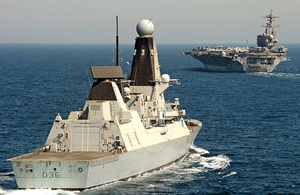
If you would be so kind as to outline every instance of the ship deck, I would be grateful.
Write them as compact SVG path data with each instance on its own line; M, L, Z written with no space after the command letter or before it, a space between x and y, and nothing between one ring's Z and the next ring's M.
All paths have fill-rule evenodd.
M118 155L121 155L117 153L116 154L108 152L43 152L41 153L30 153L19 156L9 159L7 160L12 161L88 161L100 159Z
M280 53L264 52L256 52L240 53L235 53L229 52L225 57L233 57L234 55L241 56L284 56L287 54L285 53ZM199 56L204 55L208 55L210 54L216 56L223 57L221 54L221 52L212 52L200 51L194 52L194 51L190 53L186 52L185 51L186 55Z

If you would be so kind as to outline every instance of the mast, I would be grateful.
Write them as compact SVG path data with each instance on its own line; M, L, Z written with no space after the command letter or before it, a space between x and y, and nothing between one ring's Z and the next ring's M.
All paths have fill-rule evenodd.
M119 43L118 28L118 16L116 16L116 66L119 66Z
M260 27L264 27L266 28L265 33L269 35L273 35L275 37L276 35L276 31L277 33L276 28L281 26L279 24L277 25L273 25L273 21L275 21L274 17L275 18L279 18L279 16L273 15L273 11L271 8L271 13L268 15L261 17L263 18L267 18L268 22L264 25L264 24Z
M274 47L279 44L278 40L275 38L276 34L276 28L281 26L279 24L277 25L273 25L273 21L275 21L275 18L279 18L280 17L273 14L273 10L271 8L271 12L269 15L263 16L263 18L267 18L267 23L262 25L261 27L265 27L266 28L264 33L257 36L257 45L260 47L265 47L272 50L276 48Z
M119 42L118 27L118 16L116 16L116 66L120 66L119 61ZM123 83L122 79L117 79L117 85L119 89L122 96L123 100L125 100L124 94L124 90Z
M134 86L155 86L157 81L159 80L161 75L160 72L156 46L155 39L152 35L154 31L154 27L153 23L149 20L144 19L139 22L137 26L137 31L139 35L136 39L133 59L132 64L131 75L130 80L134 81Z

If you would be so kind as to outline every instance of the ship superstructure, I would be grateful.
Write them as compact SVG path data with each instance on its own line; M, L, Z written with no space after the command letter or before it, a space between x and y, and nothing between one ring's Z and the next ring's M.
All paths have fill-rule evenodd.
M194 58L200 61L204 64L204 70L209 71L232 72L272 72L279 63L285 61L290 60L290 58L286 56L288 49L283 47L276 48L277 45L279 45L279 41L275 38L277 30L275 29L280 25L274 25L275 18L280 18L274 14L272 9L270 15L263 16L263 18L267 18L267 23L260 27L265 27L265 31L263 34L257 35L257 47L236 47L225 47L221 46L217 47L201 47L195 48L191 51L184 51L182 55L190 55Z
M129 178L167 165L184 158L195 139L202 125L200 121L193 119L183 119L185 109L179 109L179 99L175 98L173 102L165 101L164 92L169 87L169 83L177 81L165 74L161 75L155 39L152 35L154 31L153 23L148 20L143 20L138 23L137 28L139 35L136 39L130 80L122 81L124 77L121 66L99 66L91 67L92 75L95 80L83 109L70 112L68 119L63 119L58 113L55 119L51 130L45 143L45 147L38 148L35 152L16 157L10 159L18 186L20 189L33 188L71 189L81 190L108 183Z

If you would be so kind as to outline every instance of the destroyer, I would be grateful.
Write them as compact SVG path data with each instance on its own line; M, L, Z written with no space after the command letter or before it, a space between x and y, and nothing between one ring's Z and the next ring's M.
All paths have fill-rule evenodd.
M270 14L263 17L263 18L267 18L268 22L264 25L260 26L266 28L264 33L257 36L257 47L240 47L226 47L220 46L215 48L205 47L201 47L195 48L191 51L185 51L181 53L184 55L190 55L194 58L200 61L204 64L204 70L209 71L232 72L272 72L277 65L281 62L285 61L290 60L286 55L288 50L282 46L278 48L275 48L279 43L277 39L275 38L276 34L276 27L281 27L278 25L273 25L274 18L280 18L274 14L273 16L272 9Z
M62 119L58 113L44 146L31 153L8 159L11 161L18 187L22 189L31 188L72 189L82 190L103 184L125 179L165 166L184 158L192 144L202 125L201 121L190 119L184 120L185 110L179 108L179 101L177 97L173 102L165 101L164 92L169 87L169 83L177 81L165 74L161 75L155 39L152 35L154 31L153 23L148 20L141 20L136 27L139 35L136 39L130 80L122 81L123 77L122 66L107 66L91 67L92 74L95 81L91 89L83 110L73 111L69 114L68 119Z

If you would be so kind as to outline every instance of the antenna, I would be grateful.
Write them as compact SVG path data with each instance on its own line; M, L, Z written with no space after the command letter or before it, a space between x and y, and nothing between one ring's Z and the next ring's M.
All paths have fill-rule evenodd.
M119 43L118 28L118 16L116 16L116 66L119 66Z
M119 50L119 42L118 27L118 16L116 16L116 50L113 50L113 52L116 52L116 58L112 60L115 61L116 61L116 66L117 66L121 65L119 64L120 60L122 63L123 59L120 59L119 56L119 52L122 52L122 50Z
M116 52L115 50L116 54L116 66L120 66L119 61L120 63L119 54L119 43L118 28L118 16L116 16ZM124 91L122 79L118 79L117 82L118 87L122 96L123 100L125 100L124 93Z

